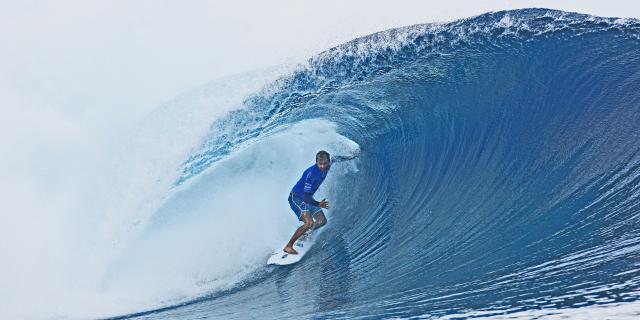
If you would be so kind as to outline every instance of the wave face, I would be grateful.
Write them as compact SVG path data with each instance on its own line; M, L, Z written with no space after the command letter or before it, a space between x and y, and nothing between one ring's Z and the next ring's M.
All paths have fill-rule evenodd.
M487 14L446 24L427 24L385 31L355 40L316 56L306 65L280 78L269 89L245 98L244 107L213 121L202 145L187 158L173 187L182 191L163 208L165 215L180 203L203 202L209 191L226 189L218 181L233 181L237 175L258 182L255 194L283 189L270 200L280 209L270 216L250 216L260 223L281 219L279 242L295 229L295 217L286 209L286 193L303 169L312 163L317 146L328 146L335 153L359 151L359 157L351 164L337 164L330 181L319 193L332 201L328 225L308 255L294 267L260 267L251 269L234 285L173 306L126 316L159 319L198 319L203 317L227 319L446 317L493 317L530 311L571 313L601 305L634 306L637 315L640 287L640 21L612 19L540 9L528 9ZM263 238L256 232L244 236L238 252L249 250L258 263L268 258L268 249L253 250ZM225 276L243 274L245 263L226 271ZM213 221L221 234L231 217ZM222 261L228 266L236 262L230 254Z

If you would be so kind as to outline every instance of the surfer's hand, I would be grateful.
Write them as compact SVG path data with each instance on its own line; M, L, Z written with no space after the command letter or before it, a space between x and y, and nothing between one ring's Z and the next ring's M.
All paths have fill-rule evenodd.
M321 200L319 204L320 207L323 208L328 209L329 207L329 203L326 199L326 198L322 200Z

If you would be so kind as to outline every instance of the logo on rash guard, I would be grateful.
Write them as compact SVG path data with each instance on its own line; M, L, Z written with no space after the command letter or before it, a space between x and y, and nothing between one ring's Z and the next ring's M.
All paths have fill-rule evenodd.
M312 187L312 183L306 182L305 181L304 188L304 192L310 192ZM312 178L312 172L311 170L307 173L306 180L311 180Z

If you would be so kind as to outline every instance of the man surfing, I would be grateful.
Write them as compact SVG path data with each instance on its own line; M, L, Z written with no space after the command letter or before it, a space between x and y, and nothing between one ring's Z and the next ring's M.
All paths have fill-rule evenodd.
M316 153L316 163L304 171L302 176L292 189L288 198L289 205L299 219L303 224L294 233L292 237L283 250L287 253L295 255L299 253L293 248L294 243L306 232L312 228L317 229L325 225L327 220L322 209L329 209L329 202L325 199L317 201L312 197L326 177L327 173L329 172L331 161L329 153L323 150Z

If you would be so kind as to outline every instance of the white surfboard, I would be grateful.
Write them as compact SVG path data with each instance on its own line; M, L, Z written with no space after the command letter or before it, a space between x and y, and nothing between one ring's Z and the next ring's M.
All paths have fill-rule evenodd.
M273 254L269 258L267 262L268 265L288 265L293 264L301 260L303 256L307 253L313 244L315 239L315 232L310 232L302 236L294 243L294 248L299 254L290 254L283 251L286 243L282 245L275 249Z

